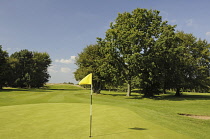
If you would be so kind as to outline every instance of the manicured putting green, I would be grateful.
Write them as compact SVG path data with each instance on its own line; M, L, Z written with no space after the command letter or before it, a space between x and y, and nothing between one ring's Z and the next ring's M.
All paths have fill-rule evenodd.
M40 104L16 105L10 106L6 106L0 107L0 119L1 123L0 130L0 138L3 139L11 139L9 138L18 139L80 139L84 139L89 138L89 104L73 103L44 103ZM127 109L123 108L106 105L99 105L95 104L93 107L93 119L92 138L99 139L103 138L104 139L132 139L143 138L147 139L154 138L188 138L188 137L168 129L162 127L151 122L145 120L135 113Z

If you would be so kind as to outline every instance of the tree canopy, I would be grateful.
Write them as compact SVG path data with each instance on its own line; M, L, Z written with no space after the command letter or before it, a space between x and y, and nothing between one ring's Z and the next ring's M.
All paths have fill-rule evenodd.
M157 63L155 63L156 58L155 51L159 51L157 47L156 42L160 37L163 32L170 27L173 30L174 27L168 25L167 22L163 22L161 16L159 16L159 11L155 10L150 10L137 8L131 13L126 12L118 15L114 23L111 23L110 27L111 28L107 30L105 39L99 39L99 43L100 43L104 53L105 57L112 57L115 63L119 63L119 66L115 66L115 68L119 68L120 73L128 85L127 97L131 95L131 83L134 78L139 76L142 80L141 87L145 93L151 92L155 87L157 83L155 79L157 75L155 70L156 70Z
M8 64L7 66L8 57L9 57L7 52L2 50L2 46L0 44L0 88L1 90L3 86L4 86L6 82L7 72L7 68Z
M126 82L128 87L127 92L127 96L131 96L131 91L133 87L137 87L141 89L145 96L152 96L161 92L166 92L166 89L176 89L176 96L180 95L181 89L193 89L199 91L208 90L210 85L209 76L209 64L210 46L206 40L197 39L193 34L189 34L179 31L175 31L175 26L169 25L167 21L163 21L157 10L150 10L137 8L131 12L119 13L115 21L110 24L110 29L107 30L105 34L105 38L98 38L97 44L96 44L94 49L89 46L80 54L78 56L77 62L78 68L74 76L79 80L78 76L84 77L83 74L87 75L90 71L96 74L97 82L103 83L107 85L112 85L116 86Z
M78 67L78 69L74 72L75 78L76 80L80 80L90 73L93 73L93 91L96 93L100 93L101 83L102 85L103 79L100 75L100 69L99 71L100 64L100 60L103 59L99 49L99 45L88 45L79 55L78 53L78 58L76 58L76 63L75 63Z
M50 66L51 62L50 56L46 53L35 52L29 51L27 49L19 51L14 53L9 57L7 52L2 50L0 46L0 64L1 62L0 71L0 87L4 86L19 87L25 87L29 88L33 87L34 88L41 87L47 82L50 77L48 73L47 68Z

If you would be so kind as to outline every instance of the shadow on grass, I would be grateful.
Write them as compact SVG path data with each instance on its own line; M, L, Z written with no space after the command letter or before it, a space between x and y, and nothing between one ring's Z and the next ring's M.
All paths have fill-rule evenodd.
M157 100L162 100L177 101L192 100L210 100L210 95L202 95L196 94L194 95L183 95L178 97L173 95L158 96L153 99Z
M106 92L107 93L100 93L101 95L110 96L115 96L113 97L118 96L126 96L126 93L118 92L112 93L111 91L110 93ZM136 93L131 95L133 96L131 97L139 97L141 95Z
M161 100L176 101L193 100L210 100L210 92L209 94L197 93L185 93L185 92L180 96L175 96L175 93L169 92L166 93L168 94L163 94L157 95L150 97L144 97L143 94L136 94L138 93L131 94L131 96L130 97L126 97L126 93L123 93L119 92L121 93L115 92L116 93L110 92L111 93L105 92L107 93L101 93L101 95L110 96L112 96L117 97L117 96L121 97L125 97L125 99L137 99L139 100L147 98L148 99L157 100Z
M208 95L201 95L203 94L199 95L198 93L194 95L190 94L192 95L185 94L187 95L183 95L178 97L172 94L158 95L151 97L147 98L149 97L145 97L138 95L140 96L132 96L125 99L144 99L144 98L156 100L164 100L173 101L177 101L192 100L210 100L210 94Z
M125 94L119 93L101 93L101 95L108 96L125 96Z
M61 91L74 91L85 90L83 89L45 89L48 90Z
M145 128L133 127L135 128L129 128L127 129L136 130L148 130Z
M18 89L14 88L15 89L11 88L12 89L5 88L7 89L2 89L0 92L7 92L18 91L22 91L20 92L25 91L29 91L29 89L25 89L19 88L21 89L17 88Z
M90 136L92 137L96 137L105 136L116 135L132 132L130 131L124 131L126 132L121 132L111 133L100 135ZM145 128L133 127L135 128L129 128L127 129L134 130L140 130L138 131L145 130L149 130Z

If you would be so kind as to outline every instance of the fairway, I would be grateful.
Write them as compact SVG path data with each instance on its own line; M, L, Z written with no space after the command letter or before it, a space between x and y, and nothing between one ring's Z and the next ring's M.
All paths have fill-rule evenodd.
M164 95L151 99L142 98L140 94L134 93L132 97L126 97L124 92L116 92L102 91L102 94L97 95L93 94L93 117L92 138L99 139L136 139L140 138L145 139L153 139L172 138L177 139L200 138L204 138L208 139L210 136L209 131L210 120L195 119L188 117L179 115L178 113L185 113L197 115L210 115L209 109L210 101L210 94L186 93L186 95L180 98L173 97L172 94ZM73 139L89 139L90 97L90 91L76 86L64 85L50 85L46 88L40 89L15 89L9 88L0 92L0 138L3 139Z
M43 139L46 138L88 138L89 132L89 105L85 104L73 103L72 104L66 103L54 103L50 104L48 103L46 104L35 104L23 105L5 106L0 108L0 119L1 123L0 132L0 138L18 138L16 139L25 138ZM93 138L120 138L118 139L127 138L135 138L139 137L144 138L168 138L172 137L177 138L186 138L186 136L177 133L146 121L136 114L126 109L122 108L115 107L103 105L94 105L93 130Z

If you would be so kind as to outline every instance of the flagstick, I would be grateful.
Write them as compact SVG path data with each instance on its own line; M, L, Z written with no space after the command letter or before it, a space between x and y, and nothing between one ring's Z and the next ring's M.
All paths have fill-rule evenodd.
M91 139L92 135L91 137L92 125L92 83L91 85L91 93L90 98L91 96L90 105L90 136L89 136Z

